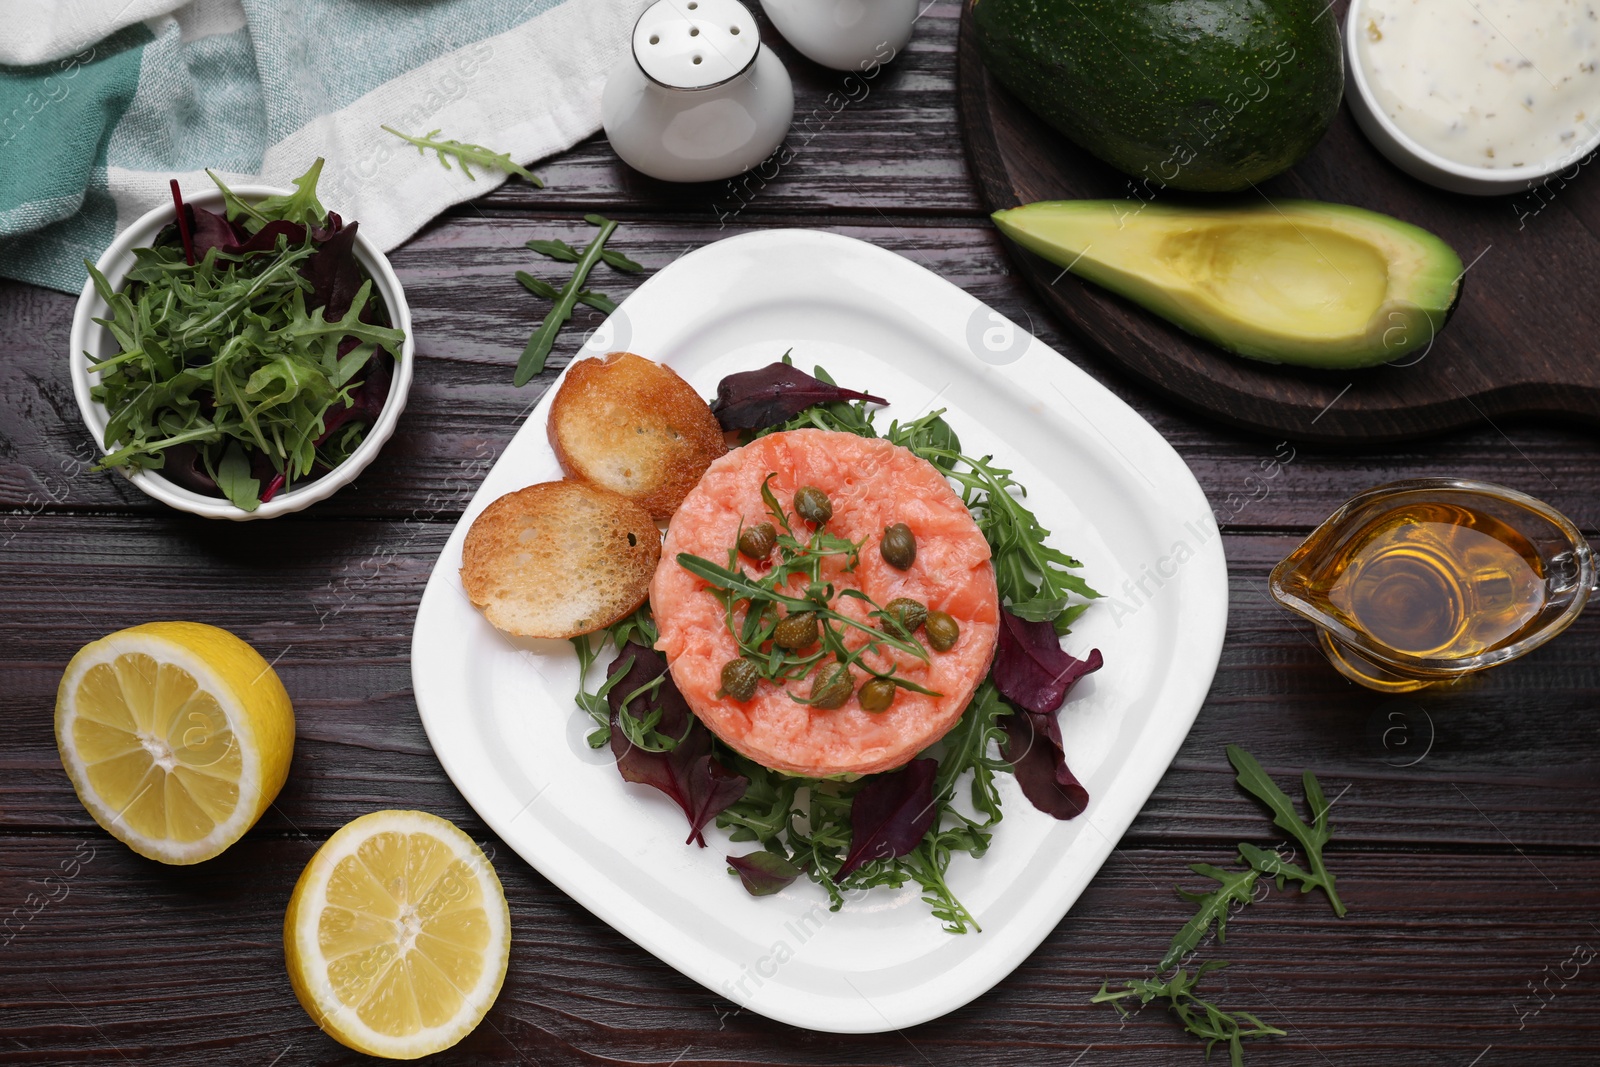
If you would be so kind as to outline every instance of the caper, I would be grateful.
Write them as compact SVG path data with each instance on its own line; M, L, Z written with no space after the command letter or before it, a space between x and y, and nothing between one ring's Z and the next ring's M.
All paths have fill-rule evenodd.
M929 644L937 651L947 651L954 646L959 637L959 626L950 615L939 611L930 611L927 615L924 625Z
M755 664L743 658L737 658L726 662L721 671L721 685L724 693L741 703L749 701L755 694L762 674Z
M884 678L872 678L861 687L858 697L861 708L865 711L875 713L887 710L894 701L898 687L892 680Z
M802 486L795 493L793 499L794 510L805 520L817 526L824 524L832 517L833 511L831 502L826 494L820 489L813 486Z
M883 613L899 622L908 634L913 633L924 624L928 614L926 607L919 601L908 598L895 598L885 608Z
M776 531L772 523L761 523L743 529L738 539L738 551L752 560L758 561L767 559L776 543Z
M853 678L848 667L843 664L839 664L820 672L814 676L810 697L811 706L825 710L832 710L843 706L849 699L854 689Z
M778 647L792 651L803 649L815 644L819 638L819 627L816 615L809 611L790 614L778 622L774 628L773 641Z
M915 535L905 523L896 523L885 528L880 544L880 551L883 558L890 566L902 571L909 569L915 561L917 549Z

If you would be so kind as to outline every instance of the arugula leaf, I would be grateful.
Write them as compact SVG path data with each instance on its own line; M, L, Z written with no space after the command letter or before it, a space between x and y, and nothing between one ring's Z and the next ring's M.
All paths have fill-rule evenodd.
M468 164L474 164L520 176L540 189L545 185L534 173L512 161L508 153L497 153L486 147L451 139L443 140L436 139L441 130L435 129L420 137L408 135L383 124L381 129L416 146L420 155L426 155L427 150L432 149L445 169L452 170L449 158L455 158L466 176L473 181L477 180Z
M1199 863L1190 866L1191 871L1219 882L1219 888L1206 893L1197 893L1175 887L1179 897L1199 905L1196 913L1173 938L1165 955L1156 967L1159 974L1178 964L1186 955L1195 950L1210 927L1215 923L1218 943L1225 943L1225 932L1230 906L1252 903L1254 886L1260 874L1256 870L1236 871L1225 870L1209 864Z
M515 276L522 285L535 295L548 299L558 299L561 293L554 286L523 271L516 271ZM607 314L616 311L616 303L604 294L585 289L578 294L577 301Z
M1209 972L1228 966L1227 961L1213 960L1201 964L1191 977L1182 967L1169 979L1135 979L1128 981L1122 990L1111 991L1105 982L1090 1003L1112 1003L1125 1016L1129 1014L1119 1001L1135 996L1142 1007L1159 998L1167 1000L1167 1007L1177 1015L1187 1031L1207 1041L1207 1059L1216 1044L1223 1041L1228 1045L1232 1067L1243 1067L1242 1040L1262 1036L1286 1036L1286 1032L1265 1023L1252 1013L1244 1011L1230 1013L1199 997L1195 992L1203 976Z
M1276 878L1280 889L1286 877L1300 881L1302 894L1318 887L1324 891L1337 916L1344 917L1348 911L1336 892L1336 878L1326 867L1322 852L1331 835L1328 815L1330 806L1313 773L1308 768L1303 775L1303 785L1312 819L1309 825L1301 820L1291 800L1272 780L1253 756L1238 745L1228 745L1226 754L1236 771L1238 784L1261 802L1272 812L1275 824L1296 839L1304 849L1310 868L1309 872L1286 862L1276 855L1254 847L1241 845L1241 855L1255 870Z
M556 297L554 306L530 338L518 362L513 381L514 386L521 387L542 371L560 328L571 316L575 305L586 291L583 286L594 265L604 257L605 242L617 228L618 223L598 215L585 215L586 222L599 227L600 231L578 256L573 273ZM639 265L621 256L627 265L618 269L641 270ZM575 252L563 243L562 248Z
M256 203L251 214L266 220L288 222L310 227L321 227L327 220L327 212L317 198L316 189L325 160L319 157L306 173L291 182L295 187L295 193L267 197Z
M229 501L246 512L253 512L259 504L260 481L250 476L250 463L243 449L237 441L230 441L224 450L216 471L216 482Z

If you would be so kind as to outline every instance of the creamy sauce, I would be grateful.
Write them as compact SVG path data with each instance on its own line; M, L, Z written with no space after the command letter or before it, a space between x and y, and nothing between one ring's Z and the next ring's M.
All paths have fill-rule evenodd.
M1579 155L1600 131L1600 0L1367 0L1358 30L1359 54L1376 102L1402 131L1422 146L1450 160L1477 167L1548 169L1551 164Z

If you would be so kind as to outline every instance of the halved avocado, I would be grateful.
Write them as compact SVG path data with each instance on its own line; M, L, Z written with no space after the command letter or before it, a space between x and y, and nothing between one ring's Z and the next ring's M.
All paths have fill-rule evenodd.
M1124 296L1225 349L1258 360L1326 368L1366 367L1392 361L1431 342L1457 299L1463 266L1455 251L1428 231L1385 215L1349 206L1305 200L1210 208L1116 200L1044 201L993 214L997 226L1013 241L1052 262Z

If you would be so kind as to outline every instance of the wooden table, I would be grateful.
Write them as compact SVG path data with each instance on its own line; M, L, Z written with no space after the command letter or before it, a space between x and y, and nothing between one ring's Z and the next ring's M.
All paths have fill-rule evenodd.
M288 987L280 944L281 916L295 878L318 844L348 819L384 807L420 807L454 820L489 846L509 897L515 941L510 974L487 1023L438 1062L452 1064L1201 1064L1201 1046L1154 1006L1129 1020L1088 1000L1103 980L1145 973L1190 911L1171 891L1193 861L1228 863L1234 842L1276 840L1260 809L1234 788L1222 748L1242 742L1283 780L1310 765L1337 801L1331 861L1351 914L1336 921L1320 896L1278 895L1234 919L1224 954L1236 964L1210 981L1222 1004L1254 1010L1289 1033L1254 1045L1252 1064L1600 1064L1600 759L1600 620L1592 613L1539 653L1451 693L1390 699L1349 686L1326 665L1302 626L1266 598L1268 570L1349 494L1403 476L1488 478L1542 497L1592 532L1600 525L1600 446L1589 436L1547 425L1490 427L1430 443L1346 453L1244 436L1152 399L1052 321L1020 282L973 192L956 126L953 78L957 4L936 0L906 55L861 89L777 46L797 78L794 160L773 178L713 187L667 187L624 170L598 137L541 166L548 190L514 185L446 214L393 255L416 316L417 378L399 433L356 486L298 516L240 526L179 515L87 465L93 453L64 370L71 298L26 286L0 283L0 562L6 608L0 620L0 915L10 916L0 953L0 1062L305 1065L361 1061L312 1026ZM1216 683L1178 759L1093 885L1040 949L994 990L947 1017L902 1033L847 1037L800 1031L739 1011L611 931L491 837L447 779L425 739L409 687L411 621L426 575L482 474L598 315L583 310L540 381L516 391L511 367L542 307L512 280L532 236L583 240L585 210L623 220L615 245L655 269L689 249L752 227L818 226L874 242L924 264L1020 322L1124 396L1183 453L1218 511L1230 565L1232 618ZM188 870L143 861L97 828L74 797L53 745L52 701L62 668L80 644L118 628L160 618L196 619L231 628L272 659L295 701L299 734L290 782L259 826L222 857ZM1578 226L1557 197L1539 223ZM620 299L633 282L606 276L604 288ZM1293 450L1274 479L1260 477L1271 459Z

